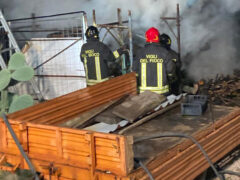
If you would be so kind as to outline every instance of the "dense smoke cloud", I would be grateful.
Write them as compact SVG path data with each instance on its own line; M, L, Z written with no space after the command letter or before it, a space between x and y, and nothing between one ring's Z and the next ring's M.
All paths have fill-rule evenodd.
M169 34L173 40L173 48L177 50L176 40L167 27L159 18L163 16L176 16L176 4L180 3L180 12L182 17L181 28L182 59L184 66L188 71L190 76L197 80L203 78L212 78L219 74L231 74L234 68L239 68L240 64L238 56L240 27L239 20L240 3L239 0L170 0L120 0L116 1L108 0L54 0L50 1L46 0L12 0L10 4L8 0L1 0L0 7L4 9L8 18L12 18L29 17L34 12L36 16L83 10L88 13L88 19L91 19L92 9L96 9L97 19L97 23L103 23L116 21L117 17L117 8L122 8L123 19L127 19L127 10L132 10L134 34L139 34L144 35L145 30L152 26L159 28L160 32L164 32ZM176 32L175 22L170 22Z

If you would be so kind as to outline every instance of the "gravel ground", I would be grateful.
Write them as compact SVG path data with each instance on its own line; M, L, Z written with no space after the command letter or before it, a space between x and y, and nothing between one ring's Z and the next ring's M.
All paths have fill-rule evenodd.
M33 177L30 171L26 170L17 170L15 174L13 174L9 172L4 171L0 171L0 180L32 180L33 178Z

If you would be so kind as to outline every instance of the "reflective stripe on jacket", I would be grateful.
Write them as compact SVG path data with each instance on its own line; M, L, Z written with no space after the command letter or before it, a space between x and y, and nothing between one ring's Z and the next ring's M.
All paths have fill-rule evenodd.
M93 85L97 83L102 82L109 79L109 78L112 74L110 72L109 67L109 63L111 63L115 61L115 59L119 57L121 53L121 50L117 50L113 53L105 44L101 42L97 39L89 39L82 47L80 56L81 60L84 64L85 71L87 83L87 85Z
M168 58L168 51L156 43L152 43L150 44L146 44L143 48L138 51L134 60L133 66L133 70L137 72L138 74L138 80L140 93L146 90L150 90L159 94L165 94L169 92L169 88L168 77L169 76L175 75L175 63Z

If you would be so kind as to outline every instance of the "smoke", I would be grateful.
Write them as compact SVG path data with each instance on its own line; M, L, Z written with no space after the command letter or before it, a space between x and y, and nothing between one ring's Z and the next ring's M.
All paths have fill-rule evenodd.
M231 74L235 68L239 68L240 64L238 51L239 45L239 28L240 24L237 20L237 14L240 9L240 5L239 1L235 0L225 1L211 0L209 1L201 1L195 4L192 8L185 11L183 15L185 19L182 24L183 34L182 42L183 46L183 59L186 63L186 68L190 76L195 79L198 80L202 78L208 79L209 78L214 78L218 74L225 74L223 75Z
M177 49L176 40L163 21L160 20L160 17L167 16L169 17L176 16L176 4L180 3L181 24L182 61L190 76L196 80L203 78L213 78L218 74L231 74L234 68L240 68L239 56L240 24L240 4L239 0L170 0L120 0L116 1L108 0L54 0L50 1L46 0L12 0L11 3L7 0L1 0L0 4L0 8L3 8L8 19L14 18L29 17L33 12L38 16L74 11L85 10L88 15L88 19L91 25L91 19L92 9L96 10L97 23L103 23L112 22L117 20L117 7L122 9L123 20L127 19L127 11L131 9L133 17L133 34L139 34L143 36L145 31L152 26L159 28L160 32L169 34L173 41L173 49ZM176 33L175 21L170 22Z

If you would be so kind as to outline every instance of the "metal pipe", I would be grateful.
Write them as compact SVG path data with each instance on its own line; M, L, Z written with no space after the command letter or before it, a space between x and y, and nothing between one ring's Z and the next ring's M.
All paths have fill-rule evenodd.
M47 18L51 17L62 16L74 14L83 13L81 14L86 14L86 12L84 11L77 11L73 12L65 13L50 15L45 16L41 16L26 18L22 18L14 19L6 20L9 22L20 21L27 20L36 19Z
M158 138L174 137L185 138L190 139L200 150L206 159L212 169L217 177L221 180L224 180L224 177L219 173L211 160L206 152L203 148L195 138L187 134L177 133L170 132L168 133L159 133L146 136L138 137L134 139L134 144L142 141L147 140Z
M128 29L128 27L126 26L113 25L101 24L96 25L99 27L103 27L107 28L105 27L112 28L117 28Z
M161 17L161 19L166 20L176 20L176 17Z
M10 41L15 49L16 52L20 52L20 49L12 33L11 34L11 30L8 24L3 15L2 11L0 9L0 20L2 24L2 27L3 25L5 31L8 32L7 35Z
M30 32L28 33L33 32L57 32L55 31L59 32L63 30L61 29L39 29L37 30L12 30L12 32L17 33L25 33L25 32L27 33ZM70 30L74 32L79 32L80 30L78 29L82 27L74 27L68 30L69 31Z
M28 42L34 41L32 42L37 41L67 41L78 40L75 38L63 38L65 39L61 38L54 39L52 38L47 38L43 39L17 39L17 41L30 41Z
M39 77L59 77L62 78L60 77L74 78L86 78L86 76L82 76L72 75L42 75L38 74L34 76Z
M177 27L177 31L178 37L177 41L178 45L178 51L179 61L181 58L181 44L180 39L181 41L180 34L180 15L179 4L177 4L177 25L176 23Z
M87 21L87 17L86 12L84 15L83 13L82 24L83 28L82 29L82 37L84 44L86 42L86 38L85 33L87 29L88 25Z
M35 180L39 180L39 178L35 169L27 155L23 149L18 139L17 138L17 137L11 126L5 113L2 113L2 116L5 123L13 139L22 155L27 163L30 169L34 175L35 176Z
M119 25L119 22L114 22L110 23L104 24L98 24L101 25ZM128 20L124 20L126 21L122 21L122 24L128 23Z
M176 39L178 39L177 35L175 33L167 21L167 20L164 19L163 21L165 22L172 33Z
M15 50L15 48L13 47L9 48L3 50L0 50L0 54L10 51ZM11 45L10 43L9 46ZM11 54L11 53L10 52L10 54Z
M71 44L56 54L47 60L35 67L34 70L35 70L42 66L48 62L53 59L57 56L64 52L65 51L69 48L71 47L79 41L82 39L79 39L75 41Z
M102 43L106 37L108 33L108 31L106 31L101 41ZM102 29L102 28L101 27L101 29Z
M123 26L121 13L121 9L119 8L117 9L118 17L118 24L119 26ZM123 30L122 29L118 29L119 35L123 40Z
M119 39L118 40L116 36L115 38L115 36L110 30L110 28L106 27L106 29L112 36L118 43L120 46L122 45L120 40Z
M126 57L124 53L121 57L121 64L122 70L122 74L126 74ZM122 18L121 14L121 10L119 7L117 10L118 18L119 26L123 26ZM122 44L124 44L123 37L123 29L119 28L118 30L120 41L121 39Z
M128 25L129 39L129 51L130 65L130 71L132 71L133 57L133 47L132 32L132 23L131 12L129 9L128 14L129 21Z

